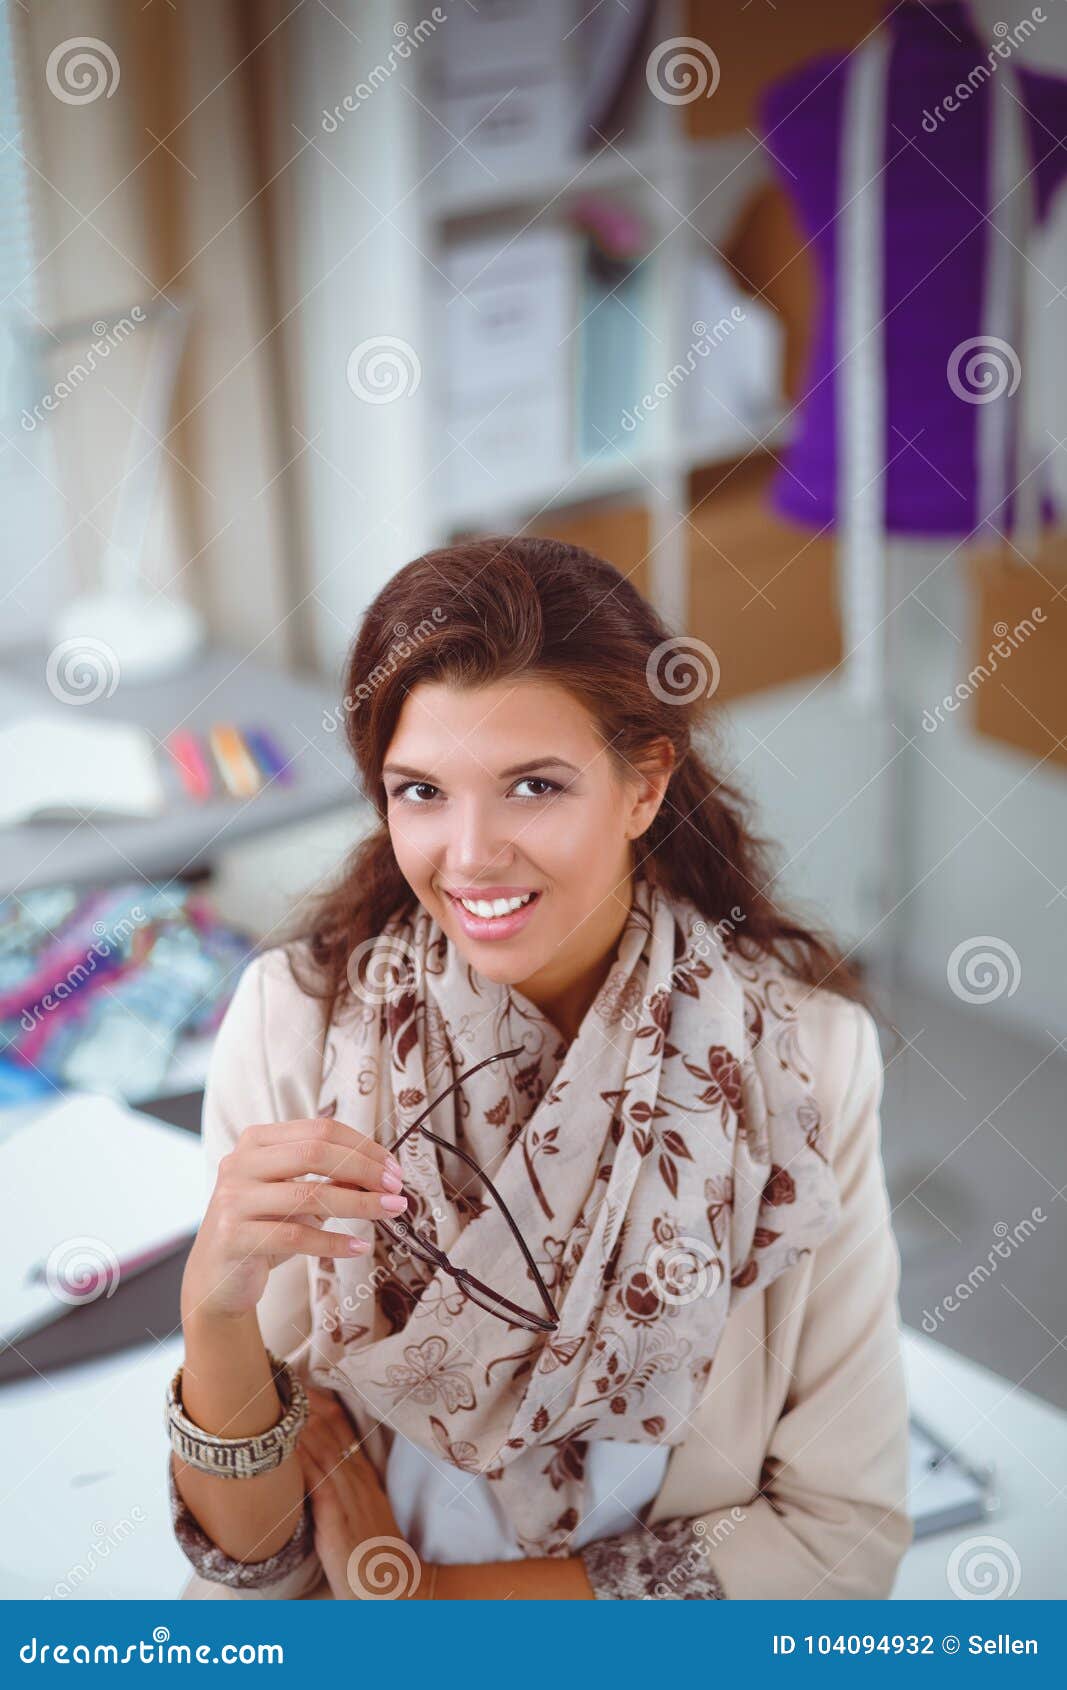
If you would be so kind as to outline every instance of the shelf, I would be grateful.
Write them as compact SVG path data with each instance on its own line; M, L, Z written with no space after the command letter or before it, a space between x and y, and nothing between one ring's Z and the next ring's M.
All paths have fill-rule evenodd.
M503 487L490 499L467 499L461 496L443 503L439 515L446 525L455 528L492 526L497 519L507 518L518 512L531 513L554 505L567 505L630 490L655 473L655 464L652 460L639 462L613 456L589 461L577 466L570 475L554 475L532 480L523 486Z
M541 512L616 500L640 501L650 517L648 597L671 620L684 614L689 475L703 465L723 466L776 446L783 436L781 415L719 426L684 420L697 394L674 391L647 415L643 401L686 355L697 311L691 302L694 257L704 248L709 196L732 204L750 185L744 163L754 151L751 137L690 139L679 107L636 92L612 145L585 152L575 131L573 103L559 123L497 125L497 145L469 144L494 169L497 180L452 150L491 114L472 99L465 113L459 82L448 88L428 51L414 63L415 92L376 99L374 148L355 123L336 136L336 168L316 178L316 198L305 200L308 234L300 285L317 289L328 309L306 316L309 368L322 373L308 404L323 418L322 446L308 459L314 534L329 556L337 533L351 528L351 487L360 491L361 568L327 570L315 604L322 649L341 662L343 633L401 564L462 532L500 532L525 526ZM557 330L543 361L512 370L493 365L466 383L454 381L441 322L457 247L492 237L519 270L516 294L504 302L518 311L523 285L556 286L553 270L523 269L519 239L524 231L564 227L583 195L615 195L647 223L648 288L638 301L622 300L641 326L633 378L605 384L603 398L614 424L616 401L641 408L632 432L617 428L618 451L578 462L579 449L600 438L593 426L579 434L576 397L583 347L571 341L589 312L575 309L569 335ZM352 405L334 378L338 323L357 323L414 351L418 380L406 386L400 405ZM307 27L338 86L354 85L387 56L400 7L369 8L367 30L340 47L352 60L342 79L337 38L308 13ZM501 75L500 86L546 84L546 109L556 112L542 58ZM672 0L659 0L655 26L662 41L684 33L683 8ZM337 264L341 248L357 253L373 238L374 263ZM586 272L576 266L573 281L579 306ZM529 133L528 162L520 171L517 150ZM699 377L713 392L711 354ZM395 210L384 223L378 208L388 202ZM566 72L567 46L556 69Z
M790 435L789 412L784 410L771 415L747 428L701 432L683 446L675 459L676 466L686 474L702 467L725 464L754 452L762 452L783 447Z
M520 512L528 514L555 507L565 507L620 493L657 489L668 474L686 475L700 467L727 464L754 451L780 447L788 437L787 413L781 412L750 429L701 431L679 443L678 449L646 454L642 457L606 454L576 466L572 473L536 478L521 486L503 487L491 499L479 501L459 495L441 502L440 519L451 529L470 528L483 530Z
M663 169L663 145L649 144L626 154L608 147L583 159L577 154L539 175L526 175L521 181L502 179L479 188L452 190L446 187L440 199L431 173L423 184L432 216L443 222L525 208L533 204L541 206L541 216L569 196L592 191L614 191L638 182L643 186Z

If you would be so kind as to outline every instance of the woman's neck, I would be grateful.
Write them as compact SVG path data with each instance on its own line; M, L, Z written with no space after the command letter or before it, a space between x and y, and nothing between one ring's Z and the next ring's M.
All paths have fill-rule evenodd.
M622 886L611 906L611 918L606 932L602 929L597 932L596 955L578 965L569 967L565 978L555 975L548 968L517 987L551 1022L568 1045L577 1035L588 1011L606 980L617 955L619 940L628 917L633 895L632 878L628 887Z

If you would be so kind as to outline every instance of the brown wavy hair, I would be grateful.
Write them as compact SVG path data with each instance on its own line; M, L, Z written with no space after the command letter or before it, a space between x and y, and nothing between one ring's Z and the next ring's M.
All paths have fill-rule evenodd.
M299 970L290 947L289 967L303 990L327 1001L330 1018L352 995L348 969L353 954L395 915L413 912L418 901L396 863L389 832L382 768L406 695L421 682L444 682L466 689L533 674L566 688L591 716L620 779L632 774L657 741L670 740L675 764L655 821L633 844L634 871L691 902L746 958L768 951L798 980L872 1006L858 973L827 933L814 930L772 900L772 843L752 830L749 798L715 772L694 740L712 729L713 699L700 683L707 663L698 648L687 657L685 638L675 638L650 604L612 564L582 548L553 538L504 536L466 541L430 551L398 570L370 605L347 655L341 719L363 791L378 813L378 825L348 854L332 884L303 904L282 944L304 941L313 972Z

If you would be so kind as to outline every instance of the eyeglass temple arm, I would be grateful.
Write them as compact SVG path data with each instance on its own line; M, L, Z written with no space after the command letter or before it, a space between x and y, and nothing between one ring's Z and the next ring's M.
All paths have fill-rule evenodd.
M523 1046L511 1050L494 1053L458 1075L449 1086L445 1088L409 1126L389 1148L394 1153L399 1147L430 1115L435 1107L467 1079L491 1062L522 1054Z
M532 1255L525 1242L502 1197L489 1177L471 1156L434 1133L429 1128L423 1128L424 1135L444 1147L449 1152L460 1157L483 1181L493 1195L534 1277L541 1295L553 1318L558 1321L559 1316ZM512 1309L518 1305L511 1304Z
M553 1318L558 1320L559 1316L533 1258L505 1203L488 1176L469 1155L424 1127L426 1136L458 1156L480 1176L495 1198L530 1268L542 1297ZM405 1140L421 1126L437 1105L467 1079L489 1063L522 1054L523 1046L508 1050L494 1053L458 1075L405 1130L389 1149L394 1153Z

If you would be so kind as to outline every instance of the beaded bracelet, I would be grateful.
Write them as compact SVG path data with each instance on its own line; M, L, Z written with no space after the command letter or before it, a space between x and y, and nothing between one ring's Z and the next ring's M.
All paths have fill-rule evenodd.
M188 1465L224 1478L249 1478L276 1469L294 1449L309 1412L308 1398L299 1378L288 1363L267 1351L275 1382L284 1407L282 1418L272 1427L261 1433L229 1439L205 1431L190 1420L184 1411L181 1399L181 1382L183 1367L179 1366L168 1388L166 1404L165 1423L173 1450Z

